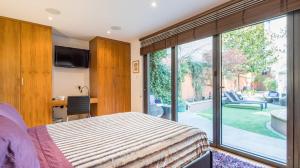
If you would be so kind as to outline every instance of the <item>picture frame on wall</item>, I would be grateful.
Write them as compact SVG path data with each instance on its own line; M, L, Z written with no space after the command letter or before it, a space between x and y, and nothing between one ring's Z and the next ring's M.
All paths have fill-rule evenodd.
M132 61L132 69L133 73L139 73L139 67L140 69L139 64L139 60L135 60L137 61Z

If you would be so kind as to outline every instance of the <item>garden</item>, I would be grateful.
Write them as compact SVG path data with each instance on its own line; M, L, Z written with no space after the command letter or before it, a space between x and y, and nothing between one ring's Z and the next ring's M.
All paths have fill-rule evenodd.
M237 110L236 108L228 107L224 107L222 108L223 124L236 128L255 133L275 138L281 139L285 139L287 138L282 135L277 133L269 128L267 127L270 127L270 111L274 110L279 108L284 109L283 107L277 107L276 105L272 105L267 109L261 112L259 109L247 108L240 108ZM212 108L201 111L200 111L196 114L207 119L212 120Z
M286 30L276 30L265 23L255 25L222 34L222 56L221 60L222 68L222 120L223 124L236 128L255 133L279 139L285 139L285 136L272 128L272 111L278 111L286 114L286 96L287 84L286 55L286 45L284 41L286 37ZM212 106L203 108L199 106L197 110L191 110L193 106L197 107L197 103L208 101L212 101L213 81L213 60L212 38L206 39L178 46L178 76L177 80L178 92L178 112L193 113L196 111L197 115L212 121ZM149 77L150 95L154 97L154 105L159 102L162 112L170 112L172 92L171 89L171 52L169 48L161 51L154 52L150 57L150 70ZM159 110L159 108L154 109Z

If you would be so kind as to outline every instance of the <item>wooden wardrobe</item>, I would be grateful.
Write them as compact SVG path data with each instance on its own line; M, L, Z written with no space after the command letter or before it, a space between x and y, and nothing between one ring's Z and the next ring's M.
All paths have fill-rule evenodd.
M0 17L0 98L0 103L7 103L12 105L19 111L27 125L29 127L48 124L52 122L52 117L50 109L52 79L52 31L51 27L36 24L2 17Z
M100 37L97 37L90 41L90 50L91 54L90 61L90 88L92 97L98 97L98 101L97 105L93 105L91 109L93 115L103 115L121 112L129 112L131 109L131 80L130 76L131 72L130 63L130 44L125 42L118 41Z

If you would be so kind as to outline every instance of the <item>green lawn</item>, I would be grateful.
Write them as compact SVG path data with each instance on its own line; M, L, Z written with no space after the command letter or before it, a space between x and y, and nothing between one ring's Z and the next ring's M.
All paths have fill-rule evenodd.
M283 139L285 139L270 130L266 127L266 123L271 121L269 120L271 120L270 116L268 112L272 110L278 109L282 109L285 107L270 105L269 106L266 110L260 111L259 109L243 108L222 107L222 120L223 124L237 128L256 133L276 138ZM208 109L206 110L201 111L197 114L208 119L212 120L212 109Z

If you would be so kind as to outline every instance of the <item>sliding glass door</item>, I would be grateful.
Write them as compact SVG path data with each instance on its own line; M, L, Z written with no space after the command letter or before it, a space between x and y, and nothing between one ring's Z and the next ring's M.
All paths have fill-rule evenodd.
M223 145L267 158L286 163L287 149L287 72L287 17L283 17L271 20L225 33L221 35L222 50L221 57L222 71L221 124L222 130L221 141Z
M178 62L177 87L178 91L177 106L177 114L178 122L199 128L206 132L210 140L214 139L213 138L213 124L212 120L213 116L213 102L212 97L213 93L212 60L212 50L213 48L212 37L199 40L189 43L178 46Z
M294 56L288 53L288 45L295 45L290 38L293 31L287 31L293 22L287 15L230 31L210 37L175 46L171 48L157 51L147 55L144 64L146 68L145 92L147 95L145 103L148 114L162 118L176 121L180 123L198 128L206 132L209 140L216 147L277 166L287 164L287 155L291 155L291 148L287 149L287 141L291 142L291 132L288 132L288 118L292 114L293 100L287 95L292 93L293 67L287 65L292 63Z
M171 99L172 93L171 88L172 90L171 79L171 49L165 49L163 50L157 51L151 54L150 53L149 62L149 66L148 72L149 70L148 83L149 87L148 88L149 92L148 99L148 114L158 117L166 119L171 119Z

